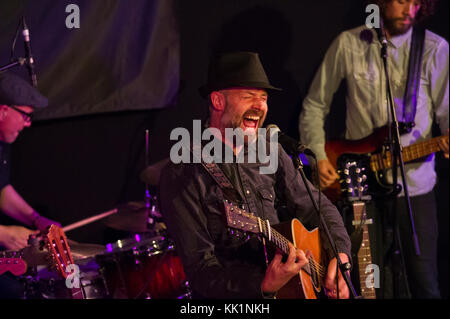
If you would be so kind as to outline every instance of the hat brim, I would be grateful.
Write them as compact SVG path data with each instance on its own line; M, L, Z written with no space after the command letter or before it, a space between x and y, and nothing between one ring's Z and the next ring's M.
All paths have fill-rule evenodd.
M198 89L200 94L203 98L206 98L211 92L225 89L230 88L249 88L262 89L278 91L282 91L282 89L280 88L275 87L267 83L259 82L247 82L243 83L235 83L231 84L229 83L206 85L203 86Z

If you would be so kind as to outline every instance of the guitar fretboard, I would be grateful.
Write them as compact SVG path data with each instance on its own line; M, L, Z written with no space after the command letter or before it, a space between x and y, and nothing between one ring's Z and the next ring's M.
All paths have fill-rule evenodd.
M364 202L357 202L353 203L354 217L356 224L359 222L363 225L355 225L357 227L362 227L363 232L361 246L358 252L358 262L360 283L361 295L366 299L376 299L376 295L374 287L367 287L366 280L368 275L366 272L367 267L372 264L372 260L370 246L370 242L367 224L365 223L366 217L366 213L365 206Z
M429 140L411 145L403 148L403 152L402 152L404 163L409 162L423 157L440 150L438 141L441 140L448 139L448 135L436 137ZM387 169L392 167L391 152L387 151L388 152L371 155L370 164L372 171L376 172L378 171Z
M261 227L261 231L264 237L268 238L275 246L281 250L287 255L289 254L289 243L293 244L292 243L277 231L271 227L263 220L258 217L258 222L260 223Z

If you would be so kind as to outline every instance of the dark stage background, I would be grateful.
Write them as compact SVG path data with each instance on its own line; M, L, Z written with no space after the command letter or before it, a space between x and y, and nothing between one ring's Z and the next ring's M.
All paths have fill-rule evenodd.
M155 163L168 156L172 143L169 139L170 131L176 127L192 128L192 119L205 119L207 109L197 90L206 81L207 63L213 52L229 50L249 50L258 52L272 83L284 91L269 98L269 112L266 123L274 123L294 137L298 137L297 124L302 102L313 76L332 40L343 30L363 24L366 16L364 1L354 0L322 0L318 1L276 0L192 0L187 1L176 1L175 12L180 43L180 82L178 100L162 109L150 109L143 111L127 111L72 117L35 122L32 127L24 131L13 147L13 158L12 181L17 190L42 214L66 225L108 210L121 203L144 199L145 186L139 179L139 174L144 168L145 129L150 130L149 164ZM448 161L437 155L437 168L439 180L436 190L439 208L440 232L439 250L441 287L443 296L448 297ZM67 233L72 240L90 243L105 243L105 227L101 221ZM343 130L343 94L341 89L336 96L328 124L332 136L338 136ZM448 39L448 1L440 1L437 12L428 25L431 30ZM58 83L58 78L47 78L47 90ZM89 85L89 77L76 79ZM83 46L90 45L85 42L76 54L83 55ZM136 49L147 46L144 40ZM98 40L94 35L89 41L100 41L100 34ZM40 42L39 38L33 37L33 43ZM87 28L81 18L81 28ZM157 193L157 187L152 187L152 193ZM18 11L16 21L22 15ZM36 56L37 61L45 58ZM27 12L31 17L34 12ZM62 75L70 77L71 73Z

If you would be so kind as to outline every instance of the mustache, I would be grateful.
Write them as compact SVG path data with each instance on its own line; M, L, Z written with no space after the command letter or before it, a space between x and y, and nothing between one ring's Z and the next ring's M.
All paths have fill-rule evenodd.
M257 110L250 110L246 112L243 115L243 117L250 116L259 116L261 119L264 115L264 112L260 110L259 111Z
M411 23L412 23L416 20L415 19L408 16L406 17L400 18L396 18L392 20L395 21L399 21L403 22L407 21Z

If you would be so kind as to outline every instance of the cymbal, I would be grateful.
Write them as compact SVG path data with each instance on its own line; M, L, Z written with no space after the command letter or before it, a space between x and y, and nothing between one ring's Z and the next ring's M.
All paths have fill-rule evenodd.
M87 258L95 256L104 253L105 249L106 248L102 245L84 243L80 243L69 239L67 239L68 245L69 245L72 256L75 260Z
M140 177L141 181L149 185L154 186L158 185L161 172L162 169L169 163L170 159L169 157L147 167L140 173Z
M117 206L118 212L105 218L104 222L106 226L119 230L137 233L143 233L155 231L151 228L148 228L148 216L157 217L155 218L161 217L161 214L155 210L147 209L145 202L131 202Z

